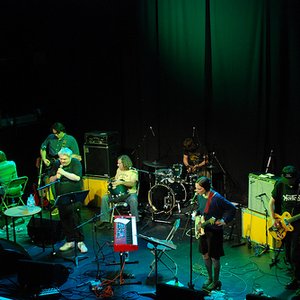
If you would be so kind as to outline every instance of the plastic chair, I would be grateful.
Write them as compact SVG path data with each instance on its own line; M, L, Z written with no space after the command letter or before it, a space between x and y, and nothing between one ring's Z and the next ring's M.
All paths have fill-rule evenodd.
M5 189L5 192L2 198L2 206L6 209L12 206L20 205L25 205L25 204L22 199L28 180L28 176L22 176L11 180L8 184Z
M157 263L161 262L165 267L171 271L175 278L176 276L177 278L177 273L178 269L177 264L175 261L167 252L173 250L172 248L167 247L163 245L157 245L155 250L155 246L150 242L147 242L147 247L156 258L155 257L150 265L151 269L147 277L149 278L151 274L155 269L156 260L157 258ZM173 243L173 238L176 232L180 225L180 219L176 219L170 231L165 240L160 240L163 242Z

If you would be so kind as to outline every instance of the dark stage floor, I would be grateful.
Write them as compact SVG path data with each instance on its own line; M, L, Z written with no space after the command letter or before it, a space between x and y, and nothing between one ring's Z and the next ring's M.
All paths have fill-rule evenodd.
M240 223L225 229L225 250L226 256L222 258L220 279L222 283L221 291L212 292L210 296L200 291L203 283L206 279L204 266L197 250L197 242L195 238L190 238L189 233L194 224L187 224L189 207L182 207L180 214L176 208L170 216L164 213L157 216L164 222L154 222L151 213L146 209L141 210L142 220L137 228L138 234L138 250L130 251L128 260L123 263L125 257L114 251L115 238L113 229L97 230L93 221L99 212L99 208L84 207L82 214L82 223L89 252L83 258L76 252L78 263L73 259L75 254L72 249L69 253L65 253L63 258L59 253L55 254L64 241L59 241L52 245L47 244L45 250L39 243L39 235L34 242L28 232L30 218L24 218L25 223L16 224L17 238L17 244L6 241L6 230L0 230L1 246L0 250L1 268L0 295L9 299L46 299L46 296L39 296L35 285L43 284L43 288L57 286L58 290L51 290L48 299L94 299L98 298L123 299L162 299L174 297L178 299L261 299L252 294L259 294L278 299L292 299L296 291L288 291L284 287L289 280L288 271L283 259L283 253L279 253L277 263L272 266L276 252L271 250L261 254L261 248L250 242L244 242L240 235ZM148 276L154 256L147 247L148 239L152 239L154 244L166 238L172 227L172 223L178 218L180 219L180 225L175 234L173 239L176 249L171 249L167 252L174 260L178 267L177 277L165 266L159 261L157 277L155 271ZM55 224L45 230L46 237L56 228L58 222L54 218ZM42 218L49 219L49 213L44 210ZM3 229L4 223L2 214L1 223ZM169 266L175 266L172 262L168 261Z

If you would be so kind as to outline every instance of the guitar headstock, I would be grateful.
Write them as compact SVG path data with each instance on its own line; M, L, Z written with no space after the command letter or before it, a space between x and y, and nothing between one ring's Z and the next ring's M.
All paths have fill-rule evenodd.
M210 225L211 224L214 224L216 220L216 218L215 217L211 217L209 220Z

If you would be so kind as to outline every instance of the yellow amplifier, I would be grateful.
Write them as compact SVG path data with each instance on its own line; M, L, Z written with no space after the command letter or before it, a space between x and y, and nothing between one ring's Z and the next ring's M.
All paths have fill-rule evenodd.
M267 230L267 236L266 233L266 219L264 214L258 213L249 209L243 208L242 209L242 237L246 238L249 237L252 242L256 242L256 243L265 245L268 244L270 248L274 249L275 247L276 249L276 242Z
M85 200L84 205L88 205L91 201L94 201L94 205L98 207L102 206L101 205L101 200L104 194L106 194L108 190L108 179L106 178L92 177L85 176L84 175L83 180L84 189L89 190L89 194Z

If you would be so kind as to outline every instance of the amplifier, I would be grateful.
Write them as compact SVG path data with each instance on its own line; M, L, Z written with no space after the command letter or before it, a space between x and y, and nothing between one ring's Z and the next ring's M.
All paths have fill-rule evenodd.
M106 145L119 144L120 142L120 140L119 133L116 131L102 132L98 131L93 131L85 133L85 144L92 145Z
M273 176L271 177L264 174L260 174L250 173L249 176L248 200L248 208L252 210L260 213L265 214L265 209L269 210L269 201L271 197L271 193L274 187L274 185L278 177Z

